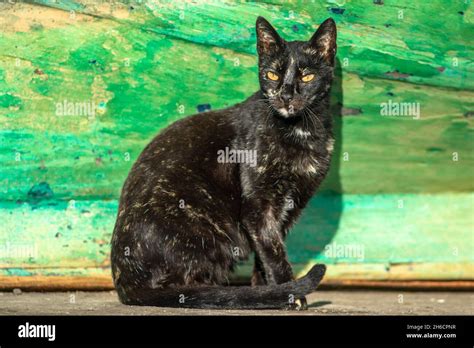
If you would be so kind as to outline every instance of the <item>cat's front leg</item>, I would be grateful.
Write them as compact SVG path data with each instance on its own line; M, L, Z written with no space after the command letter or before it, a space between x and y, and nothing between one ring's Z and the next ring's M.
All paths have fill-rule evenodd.
M251 285L253 286L266 285L265 274L262 262L258 256L259 255L255 254L253 271L251 279Z
M262 265L266 284L281 284L293 280L293 275L291 266L288 261L281 228L281 224L276 217L275 209L270 206L265 207L257 202L248 202L243 210L242 220L251 240L256 254Z
M264 241L263 238L256 243L256 253L259 254L263 264L265 279L265 284L269 285L274 284L281 284L294 280L291 266L288 261L284 245L276 241ZM259 237L257 234L257 240Z

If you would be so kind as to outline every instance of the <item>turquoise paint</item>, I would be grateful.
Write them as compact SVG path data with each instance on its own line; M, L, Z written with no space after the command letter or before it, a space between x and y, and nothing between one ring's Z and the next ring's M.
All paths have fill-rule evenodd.
M374 263L384 269L393 263L433 264L472 264L472 236L473 146L474 74L472 39L474 32L471 3L415 2L407 1L378 5L347 2L338 15L333 13L334 1L317 1L313 3L280 1L201 4L185 3L184 18L180 18L180 7L172 3L148 3L148 8L136 5L136 13L127 18L114 18L114 13L94 13L93 20L86 24L78 21L52 27L32 23L28 32L13 33L2 29L0 46L0 117L3 130L0 134L0 217L4 223L0 231L0 243L10 241L38 245L41 255L35 259L10 259L2 261L7 270L40 265L42 270L59 267L47 274L90 274L108 267L109 242L115 216L120 189L133 162L150 139L162 128L176 120L196 112L198 105L211 105L212 109L222 108L240 101L257 89L254 23L257 14L267 17L287 39L308 39L322 20L331 15L336 19L339 30L338 57L343 69L337 76L343 83L334 91L345 110L355 110L355 114L344 116L337 145L338 160L323 187L289 237L290 260L301 267L313 262L360 264ZM423 117L416 122L407 118L382 118L379 104L388 100L420 102ZM94 118L57 117L54 104L64 101L90 101L93 97L100 110ZM328 257L324 249L332 244L364 247L364 261L354 257ZM43 5L89 13L93 7L70 1L37 1ZM53 194L33 197L27 193L46 182ZM438 277L452 279L460 275L453 271ZM398 10L404 10L404 21L397 19ZM350 153L350 161L343 161L344 152ZM403 200L405 209L397 208L398 200ZM453 161L454 151L459 155L459 161Z

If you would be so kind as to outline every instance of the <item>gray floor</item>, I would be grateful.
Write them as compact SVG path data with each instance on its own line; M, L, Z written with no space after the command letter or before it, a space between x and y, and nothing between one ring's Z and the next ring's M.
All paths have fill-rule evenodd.
M474 293L462 292L426 292L345 290L343 291L319 291L308 296L309 310L300 312L279 310L270 311L234 310L204 310L125 306L118 302L115 292L49 292L45 293L33 292L0 292L0 315L243 315L407 315L474 315Z

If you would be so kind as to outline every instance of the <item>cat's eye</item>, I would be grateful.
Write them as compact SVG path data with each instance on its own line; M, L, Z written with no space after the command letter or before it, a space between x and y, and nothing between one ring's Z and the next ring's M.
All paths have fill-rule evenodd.
M268 74L267 75L268 79L272 80L273 81L277 81L279 80L279 76L275 73L270 71L266 73Z
M302 76L301 79L303 82L309 82L313 80L315 76L314 74L309 74L304 76Z

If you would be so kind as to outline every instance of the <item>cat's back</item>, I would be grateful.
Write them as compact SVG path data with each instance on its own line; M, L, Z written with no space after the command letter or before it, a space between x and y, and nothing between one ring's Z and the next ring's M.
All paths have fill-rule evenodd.
M144 149L132 168L122 191L122 200L135 199L140 197L144 200L149 199L157 187L173 188L177 196L184 191L195 190L204 179L211 183L214 187L226 190L235 190L239 187L236 182L238 175L238 170L235 164L229 163L219 163L217 159L219 151L231 146L236 133L233 120L238 112L238 105L229 108L192 115L173 123L159 133Z
M211 145L224 144L234 136L235 132L231 121L234 116L234 108L225 109L196 114L177 121L171 124L156 136L144 151L144 155L148 155L148 149L156 150L160 148L166 148L164 150L180 152L180 155L190 154L195 146L200 146L200 149L205 151Z
M176 121L161 131L146 147L142 152L136 163L144 163L148 162L153 167L163 164L170 166L177 164L182 165L196 163L207 164L216 158L217 151L229 145L235 136L235 128L232 121L235 111L233 108L218 110L192 115L180 120Z

